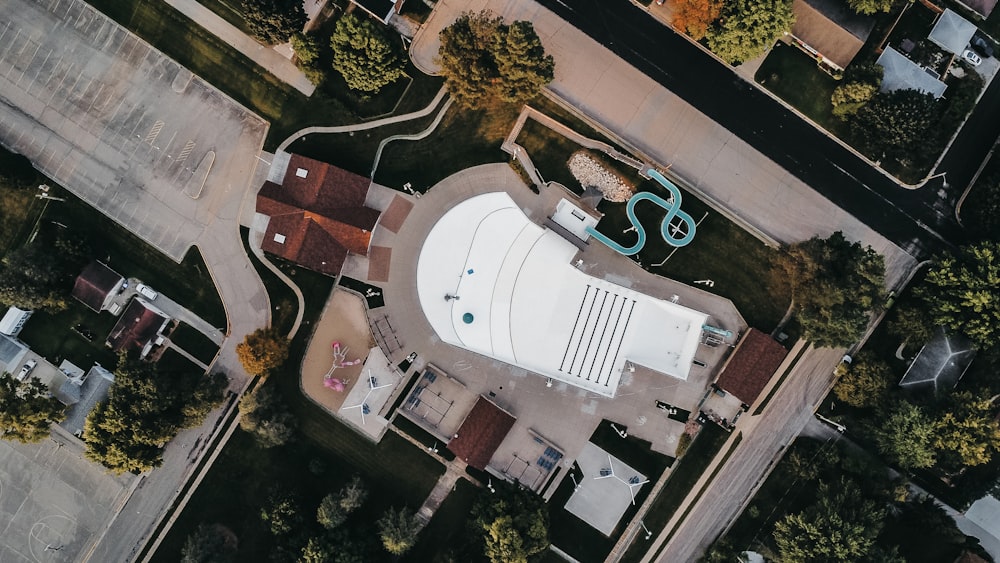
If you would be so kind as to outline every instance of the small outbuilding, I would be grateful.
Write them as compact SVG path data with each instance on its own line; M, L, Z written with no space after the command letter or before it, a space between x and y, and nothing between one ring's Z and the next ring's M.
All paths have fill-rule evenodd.
M755 329L750 328L724 366L715 386L735 396L747 406L752 405L757 399L787 355L787 350L767 334Z
M927 38L931 41L952 54L960 55L968 46L977 29L975 25L950 9L946 9L939 16Z
M125 278L100 261L95 260L86 266L76 279L72 292L73 297L84 303L87 307L98 313L109 308L112 301L124 284Z
M32 310L25 310L14 307L10 307L0 321L0 334L16 338L21 331L23 327L32 314Z
M485 397L480 396L452 440L448 443L447 448L470 466L484 471L494 454L513 426L516 420L513 415Z

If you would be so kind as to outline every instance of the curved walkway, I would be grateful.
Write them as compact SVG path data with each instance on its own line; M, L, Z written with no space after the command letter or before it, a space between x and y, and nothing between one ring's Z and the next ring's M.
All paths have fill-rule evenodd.
M279 145L277 151L285 151L293 142L306 135L316 133L345 133L366 130L428 116L447 94L447 88L442 86L430 104L422 109L411 113L398 115L359 124L336 126L313 126L302 129L292 134Z
M381 141L377 149L371 172L373 178L381 157L384 148L388 143L399 140L416 141L424 139L436 129L451 106L453 102L453 98L448 98L441 107L435 119L427 128L420 132L413 134L406 134L394 135L386 138Z
M264 233L250 228L248 235L248 244L252 251L259 261L265 265L269 270L292 290L295 295L297 302L297 311L295 320L287 335L287 339L291 340L295 337L303 319L305 306L304 297L299 287L283 272L266 257L261 247L261 240Z
M306 96L311 96L315 90L315 86L294 63L271 48L261 44L195 0L165 0L163 1L232 47L264 69Z

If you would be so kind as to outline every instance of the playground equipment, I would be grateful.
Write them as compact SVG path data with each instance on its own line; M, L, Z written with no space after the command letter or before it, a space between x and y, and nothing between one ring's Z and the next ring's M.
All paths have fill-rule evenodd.
M370 370L368 370L366 378L368 383L369 389L361 403L343 408L342 410L347 410L357 408L361 409L361 415L362 425L365 425L365 415L371 414L371 409L367 401L374 391L392 386L392 384L387 384L379 385L377 379L372 375Z
M340 392L343 392L346 387L347 381L342 379L334 378L333 374L338 368L353 366L362 363L361 358L349 361L345 359L350 348L346 347L342 348L338 340L332 343L333 355L333 362L330 369L324 376L324 387Z

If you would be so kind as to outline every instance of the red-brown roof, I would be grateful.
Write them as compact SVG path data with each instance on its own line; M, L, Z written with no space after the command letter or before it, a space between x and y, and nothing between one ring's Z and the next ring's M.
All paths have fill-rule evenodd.
M107 343L115 351L128 351L132 349L140 350L155 337L169 317L139 298L133 298L108 336Z
M447 448L471 466L480 470L484 470L495 452L504 439L516 420L512 415L484 397L480 396L458 431L457 436L448 443Z
M954 563L986 563L986 560L978 555L968 551L963 551L955 561Z
M85 267L83 271L77 277L72 291L72 295L94 311L101 312L108 296L113 292L117 292L124 278L101 262L95 260Z
M748 405L752 405L756 400L787 354L785 348L766 334L751 327L726 364L716 384L725 391L735 396Z
M379 212L364 206L371 180L327 164L298 155L291 155L287 170L281 185L266 181L257 196L257 212L271 217L262 245L263 250L327 275L337 276L349 252L362 255L367 254L372 232L379 217ZM299 168L306 171L306 178L297 175Z

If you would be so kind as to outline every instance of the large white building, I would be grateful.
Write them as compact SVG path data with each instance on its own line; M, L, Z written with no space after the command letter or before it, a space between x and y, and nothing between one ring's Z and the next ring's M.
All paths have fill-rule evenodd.
M571 263L578 249L558 234L533 223L505 192L478 195L462 202L443 215L427 236L418 259L417 286L421 307L438 336L445 342L612 398L628 361L680 379L687 379L707 315L588 275Z

